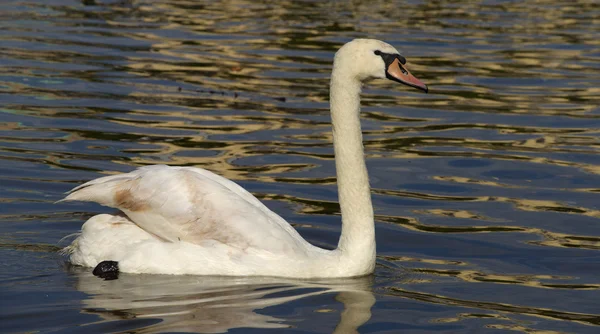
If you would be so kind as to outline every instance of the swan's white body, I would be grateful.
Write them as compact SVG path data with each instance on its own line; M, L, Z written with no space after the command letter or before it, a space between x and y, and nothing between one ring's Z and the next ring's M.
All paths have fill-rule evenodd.
M121 210L125 215L102 214L90 218L83 226L80 236L66 249L73 264L92 267L105 260L118 261L119 271L134 273L184 274L244 276L248 275L281 276L302 278L319 277L345 277L365 275L374 271L376 249L373 213L367 171L364 159L359 115L361 82L369 78L385 78L390 69L386 60L373 51L378 50L387 54L397 55L398 51L388 44L374 40L355 40L342 47L336 54L331 81L331 111L340 203L342 215L342 232L337 250L325 250L312 245L303 239L296 230L252 195L235 183L204 169L161 165L142 167L130 173L99 178L74 189L64 200L92 201Z

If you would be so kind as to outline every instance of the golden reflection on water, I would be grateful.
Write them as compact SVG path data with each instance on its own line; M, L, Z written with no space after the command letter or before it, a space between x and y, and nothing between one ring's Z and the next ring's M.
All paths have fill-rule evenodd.
M586 325L596 325L600 324L600 317L596 314L591 314L568 312L563 312L545 308L535 308L509 304L466 300L456 299L438 295L411 291L397 288L389 288L388 294L400 297L431 302L443 305L456 305L464 307L473 308L489 311L494 311L509 314L525 314L536 317L551 319L572 321Z

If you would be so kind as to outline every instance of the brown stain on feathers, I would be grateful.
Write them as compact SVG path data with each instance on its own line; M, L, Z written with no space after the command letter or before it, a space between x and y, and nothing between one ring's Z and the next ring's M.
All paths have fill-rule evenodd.
M139 182L139 179L137 179L126 183L123 188L115 192L114 199L116 207L122 210L135 211L143 211L149 209L149 204L145 201L139 198L136 198L132 192L131 189L136 187Z
M131 192L130 189L125 189L116 191L114 200L115 200L116 207L124 210L135 211L142 211L148 208L148 206L146 203L136 200L136 199Z

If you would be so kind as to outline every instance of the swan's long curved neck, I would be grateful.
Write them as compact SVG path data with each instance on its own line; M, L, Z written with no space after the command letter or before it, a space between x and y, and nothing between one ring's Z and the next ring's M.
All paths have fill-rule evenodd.
M330 92L332 124L340 208L342 216L342 231L338 246L339 251L344 259L344 265L349 266L356 270L365 272L360 274L370 273L374 267L376 247L375 242L374 220L368 175L364 155L360 119L360 101L361 83L356 77L349 77L340 69L335 67L332 74Z

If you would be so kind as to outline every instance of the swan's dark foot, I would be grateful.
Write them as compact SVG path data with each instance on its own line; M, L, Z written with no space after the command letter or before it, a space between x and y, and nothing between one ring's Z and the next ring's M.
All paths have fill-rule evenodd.
M118 261L102 261L94 268L93 273L94 275L107 280L113 280L118 278L119 272Z

